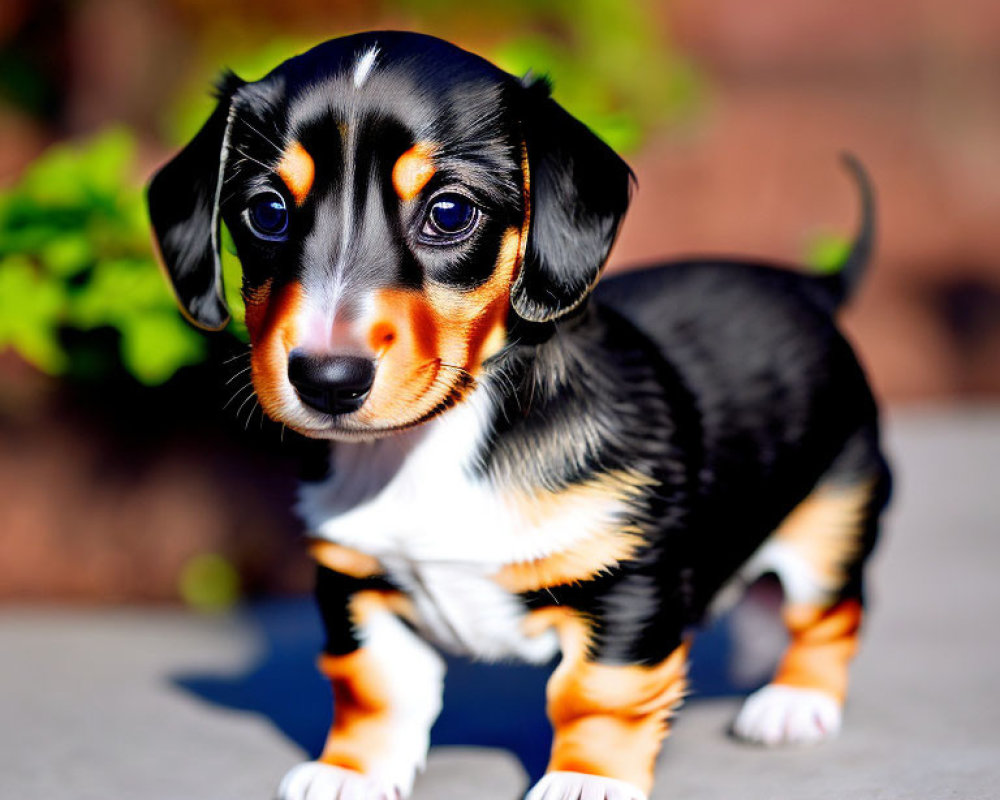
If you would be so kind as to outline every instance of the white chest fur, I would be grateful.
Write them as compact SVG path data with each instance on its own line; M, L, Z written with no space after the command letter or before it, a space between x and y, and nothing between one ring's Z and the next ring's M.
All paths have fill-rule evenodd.
M431 423L404 434L372 442L335 445L332 475L325 483L302 487L298 509L313 535L378 557L392 579L412 597L427 634L447 648L489 658L512 656L543 661L554 653L554 642L548 637L529 639L522 634L524 607L490 578L505 565L535 560L569 548L622 511L612 502L569 504L558 513L541 518L525 511L524 503L513 502L471 469L483 439L491 409L488 394L480 389L458 406Z

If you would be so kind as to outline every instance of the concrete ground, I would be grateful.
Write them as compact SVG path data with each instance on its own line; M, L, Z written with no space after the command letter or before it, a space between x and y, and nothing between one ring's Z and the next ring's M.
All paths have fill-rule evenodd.
M715 657L731 649L724 626L710 630L699 645L694 668L695 687L661 759L654 799L833 800L852 798L895 800L992 799L1000 797L1000 644L996 617L1000 604L1000 411L900 413L888 421L888 445L897 470L897 495L871 575L871 612L841 738L822 747L771 751L741 745L724 734L739 705L738 685L753 679L731 673ZM179 611L133 609L100 611L10 607L0 610L0 798L66 798L70 800L231 800L267 799L282 772L321 744L329 700L310 663L319 639L317 618L307 600L259 605L225 618L199 617ZM544 675L540 670L456 666L427 770L418 783L416 800L477 797L486 800L513 800L528 780L517 758L490 745L513 746L533 770L544 760L546 730L541 710ZM742 631L760 624L752 610L743 612ZM773 641L773 630L763 627L756 643ZM462 740L481 746L473 749L451 747Z

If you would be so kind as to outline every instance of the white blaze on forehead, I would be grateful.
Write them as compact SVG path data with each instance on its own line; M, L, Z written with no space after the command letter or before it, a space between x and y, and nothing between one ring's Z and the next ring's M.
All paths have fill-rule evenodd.
M379 53L378 47L373 45L359 56L354 68L353 83L356 88L362 85L372 70Z

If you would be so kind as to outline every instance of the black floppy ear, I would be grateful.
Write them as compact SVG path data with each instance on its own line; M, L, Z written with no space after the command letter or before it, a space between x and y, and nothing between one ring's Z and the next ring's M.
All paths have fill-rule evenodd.
M512 289L512 304L519 317L534 322L547 322L565 315L581 304L595 284L611 248L628 205L634 176L626 163L597 136L550 98L548 82L535 80L524 88L523 132L527 154L530 195L530 224L524 262Z
M229 73L220 84L218 105L206 123L188 145L152 177L147 190L148 209L165 270L182 311L191 322L204 329L219 330L227 324L229 316L223 292L219 243L219 194L228 148L232 95L245 82Z

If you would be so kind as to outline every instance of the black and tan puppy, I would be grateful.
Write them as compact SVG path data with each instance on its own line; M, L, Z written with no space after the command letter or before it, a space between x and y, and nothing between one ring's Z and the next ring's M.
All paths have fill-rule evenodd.
M772 682L749 698L734 724L737 735L762 743L811 742L836 734L862 615L862 572L888 492L888 471L879 450L876 408L861 369L831 317L863 270L871 240L871 197L861 168L851 165L862 190L865 222L842 273L820 279L756 264L715 261L677 263L596 283L629 202L633 176L623 160L550 98L545 82L518 80L471 54L428 36L380 31L326 42L251 84L229 75L220 86L218 107L192 142L154 177L149 190L150 211L165 265L182 307L196 324L212 330L225 325L218 250L220 220L229 227L242 263L254 386L268 415L307 436L332 440L329 476L302 489L300 506L320 568L318 593L328 638L320 666L334 684L336 717L321 759L293 768L278 790L283 800L400 797L409 794L440 705L444 663L432 645L483 659L519 658L541 663L562 652L547 692L554 739L548 773L528 794L529 799L646 798L669 717L684 695L688 635L723 589L774 571L785 588L790 646Z

